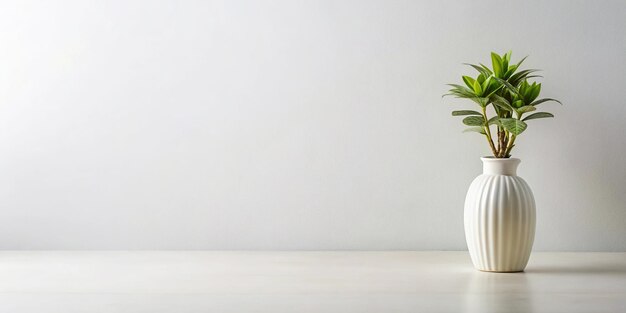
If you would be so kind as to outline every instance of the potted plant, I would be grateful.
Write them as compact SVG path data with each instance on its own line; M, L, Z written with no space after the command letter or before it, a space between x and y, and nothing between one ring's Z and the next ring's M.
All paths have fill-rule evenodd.
M448 95L471 100L478 106L478 110L460 110L451 112L453 116L464 116L462 122L469 127L466 131L475 132L485 137L493 156L482 157L483 167L483 174L477 177L471 184L466 197L464 212L464 221L466 240L473 264L478 270L494 272L516 272L523 271L529 259L534 239L535 227L535 203L532 191L526 182L515 173L520 160L511 157L511 151L515 146L518 137L526 130L528 121L542 118L555 117L549 112L536 112L539 105L549 101L561 102L550 98L539 99L542 84L528 81L539 76L535 74L538 70L520 68L525 58L516 63L511 63L511 51L502 55L491 52L491 67L483 65L467 64L477 71L477 77L462 76L463 84L450 84L451 88Z

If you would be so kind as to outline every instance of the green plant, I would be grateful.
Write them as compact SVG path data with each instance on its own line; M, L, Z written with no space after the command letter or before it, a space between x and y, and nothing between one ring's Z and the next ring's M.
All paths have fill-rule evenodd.
M525 131L529 120L550 117L555 117L549 112L535 112L540 104L550 101L561 102L555 99L549 98L538 99L541 89L541 83L529 82L528 79L542 76L533 74L540 70L531 69L519 70L526 57L514 64L510 63L511 51L502 55L491 52L492 67L490 68L482 64L465 64L474 68L478 73L477 77L461 76L465 86L456 84L448 84L452 87L445 96L451 95L460 98L468 99L479 105L480 111L468 110L460 110L451 112L453 116L465 116L462 121L466 125L471 127L464 131L477 132L485 136L487 140L494 157L501 158L509 158L518 136ZM493 116L489 118L491 111ZM491 106L492 110L488 110Z

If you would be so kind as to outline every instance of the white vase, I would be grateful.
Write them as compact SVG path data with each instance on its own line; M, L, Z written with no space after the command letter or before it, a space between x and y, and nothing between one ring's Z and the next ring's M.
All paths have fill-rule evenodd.
M530 256L535 234L535 203L532 191L526 182L515 173L521 160L513 158L501 158L485 157L481 159L483 163L483 174L479 176L472 182L466 197L464 212L464 222L466 239L471 258L475 268L482 271L497 272L522 272L526 266Z

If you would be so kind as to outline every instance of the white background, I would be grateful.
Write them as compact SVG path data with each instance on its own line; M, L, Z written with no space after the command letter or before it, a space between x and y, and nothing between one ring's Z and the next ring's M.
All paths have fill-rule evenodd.
M481 172L480 156L490 153L484 139L474 134L463 134L460 119L449 116L452 109L472 108L472 104L442 97L447 83L460 82L460 75L472 73L462 62L489 62L489 52L513 50L513 60L529 55L525 66L544 69L543 96L560 98L565 105L543 104L557 118L531 121L513 154L523 160L518 173L528 181L535 193L538 211L536 250L626 251L626 2L620 1L154 1L0 1L0 249L465 249L462 212L465 193L472 179Z

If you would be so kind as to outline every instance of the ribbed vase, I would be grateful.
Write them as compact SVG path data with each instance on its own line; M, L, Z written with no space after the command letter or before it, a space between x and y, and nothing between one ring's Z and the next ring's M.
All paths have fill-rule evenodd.
M472 182L466 197L464 212L464 222L466 239L471 258L475 268L482 271L499 272L518 272L523 271L527 264L531 253L535 231L535 203L533 194L527 183L515 173L521 160L513 158L498 158L486 157L481 159L483 163L483 174L479 176Z

